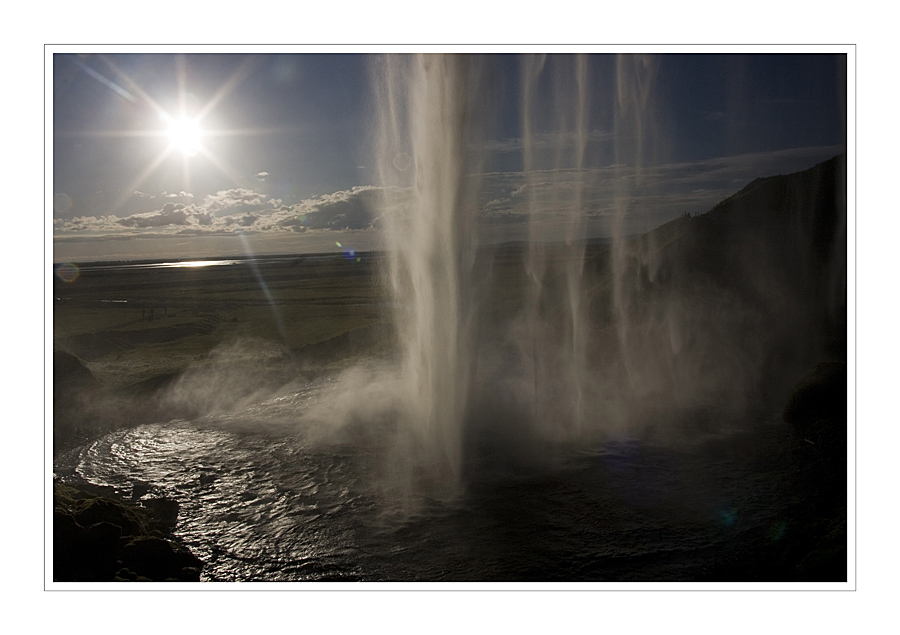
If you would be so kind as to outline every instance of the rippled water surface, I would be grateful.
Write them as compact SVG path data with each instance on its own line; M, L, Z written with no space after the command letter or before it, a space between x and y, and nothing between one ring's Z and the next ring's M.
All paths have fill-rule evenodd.
M56 470L96 484L110 486L129 498L167 496L180 504L176 533L205 563L205 580L276 580L510 581L695 580L712 575L722 563L750 555L759 545L780 539L786 529L785 515L793 497L790 441L781 424L759 423L749 432L676 448L628 437L561 451L556 460L497 469L474 468L465 475L458 495L437 500L425 497L413 508L399 510L378 481L378 447L368 438L322 442L297 421L296 413L328 386L322 384L284 395L234 414L145 425L112 433L62 458Z

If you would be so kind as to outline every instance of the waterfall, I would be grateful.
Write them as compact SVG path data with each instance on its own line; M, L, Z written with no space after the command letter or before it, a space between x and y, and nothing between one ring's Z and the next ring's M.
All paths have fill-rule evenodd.
M474 100L479 96L477 60L463 54L379 57L375 70L377 94L377 169L385 190L382 214L389 256L389 285L397 306L396 327L401 354L401 424L409 429L407 453L415 456L416 463L429 466L435 480L452 482L459 478L462 458L463 424L468 403L473 358L471 332L474 311L471 278L475 247L475 189L468 181L472 166L468 145L478 124L473 120Z
M481 354L474 342L482 316L474 265L479 242L478 212L482 197L480 176L486 156L485 141L495 98L484 66L491 58L466 55L381 56L372 63L376 105L375 147L377 171L383 196L378 218L385 233L388 258L384 281L393 296L400 369L398 425L405 431L398 461L420 476L438 483L457 483L463 464L467 422L473 415L473 383ZM588 328L584 299L585 213L582 194L587 178L585 155L588 137L587 55L521 57L521 177L526 191L528 243L524 260L528 299L516 319L521 328L503 329L518 336L519 362L510 374L530 375L531 394L515 396L532 403L531 413L523 413L522 435L533 433L555 439L577 436L589 417ZM561 240L552 245L544 236L547 222L562 228ZM547 86L554 96L549 101L542 92Z
M534 55L524 57L522 65L522 114L523 166L527 186L529 219L527 273L531 286L527 320L532 362L534 417L554 434L577 434L583 426L587 412L585 399L587 374L587 325L584 302L585 212L582 193L588 178L584 163L588 132L587 55L557 56ZM543 240L547 222L559 223L564 230L563 242L554 249ZM555 275L561 288L554 293L546 281ZM540 112L548 91L551 95L550 108ZM560 335L559 339L551 338L554 331Z

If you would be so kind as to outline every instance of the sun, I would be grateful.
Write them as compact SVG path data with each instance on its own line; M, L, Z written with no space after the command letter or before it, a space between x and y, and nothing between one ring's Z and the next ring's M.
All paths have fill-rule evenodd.
M197 163L205 163L195 156L200 154L205 162L218 169L236 184L240 182L241 177L204 144L205 139L227 136L267 134L268 131L252 129L235 130L208 128L200 124L211 121L206 118L235 88L250 72L260 58L249 54L204 106L196 108L185 83L185 72L184 55L176 56L180 70L176 75L179 91L166 102L173 107L172 114L109 59L98 55L114 72L116 80L111 80L95 69L79 64L82 69L121 97L133 103L141 104L140 113L156 113L157 121L149 130L143 126L135 130L99 130L93 133L100 137L154 137L154 146L162 144L161 139L168 139L168 146L151 158L112 204L113 209L120 210L133 192L176 153L181 153L185 186L189 184L191 171L202 167Z
M167 117L164 118L167 124L166 135L170 142L170 149L179 151L186 156L192 156L198 153L202 148L202 142L203 132L198 119L194 119L184 116L177 118Z

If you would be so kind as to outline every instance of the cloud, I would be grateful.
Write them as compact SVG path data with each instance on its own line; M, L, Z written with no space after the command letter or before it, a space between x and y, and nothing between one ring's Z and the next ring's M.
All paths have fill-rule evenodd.
M157 228L171 226L204 225L209 225L211 220L211 213L192 207L187 207L183 204L167 202L160 211L133 215L114 221L123 227L138 228Z
M169 225L187 225L187 216L182 210L174 213L162 213L146 215L136 215L117 221L122 225L126 227L159 227Z
M243 188L224 190L205 197L199 204L168 201L159 209L118 217L114 215L96 217L92 216L54 220L54 231L58 234L113 234L126 235L128 231L146 234L149 230L169 235L255 233L357 230L373 228L377 223L376 212L381 202L407 200L396 188L389 190L395 197L387 199L383 198L385 190L372 186L357 186L350 189L305 200L293 205L283 205L281 199L270 198L266 194Z
M301 225L307 229L329 229L333 230L366 229L373 225L382 190L373 186L356 186L350 190L340 191L333 194L321 196L317 199L307 200L292 209L299 217L282 220L280 226L297 229L297 218L302 219Z
M264 194L245 188L236 188L232 189L219 191L215 194L206 196L201 205L205 210L217 216L221 216L252 211L267 206L277 207L283 202L279 199L270 199Z
M163 196L167 198L193 198L194 194L183 191L178 192L180 193L170 193L164 191Z
M757 177L800 171L842 152L842 147L803 148L644 167L617 165L582 170L556 169L510 172L491 172L470 176L480 186L479 225L524 226L532 219L558 225L576 212L592 222L624 213L647 229L685 212L704 213ZM178 193L186 202L168 201L160 208L122 216L108 215L53 219L53 229L56 240L83 240L91 236L128 237L255 234L288 235L295 233L313 234L341 231L377 230L382 227L381 213L403 219L411 213L416 190L363 185L287 205L267 194L244 188L217 191L196 204L185 192ZM150 197L136 192L135 199L150 203Z
M264 182L269 175L269 173L264 171L257 173L256 176L257 180L261 182Z

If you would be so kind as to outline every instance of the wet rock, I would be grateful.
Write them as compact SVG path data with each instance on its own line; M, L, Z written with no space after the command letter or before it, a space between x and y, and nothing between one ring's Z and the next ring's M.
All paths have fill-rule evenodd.
M153 515L161 529L167 533L171 533L174 529L177 523L179 508L178 502L172 499L163 497L145 499L141 501L142 506L150 511Z
M54 490L53 545L53 578L57 582L138 581L199 581L203 563L185 547L161 532L160 527L174 526L178 511L177 502L166 498L152 499L147 509L63 484L56 484Z
M149 528L146 519L141 519L136 512L129 509L122 504L112 500L103 498L94 498L81 501L76 507L74 515L77 522L83 527L88 527L95 524L104 523L118 526L122 535L140 535L148 532Z
M146 536L135 538L125 545L122 551L120 560L124 568L128 569L154 580L199 581L199 572L204 564L185 548L171 541L156 537Z
M117 567L118 553L118 545L122 529L110 523L102 522L86 527L79 524L72 515L57 510L54 514L54 579L58 581L109 581Z

